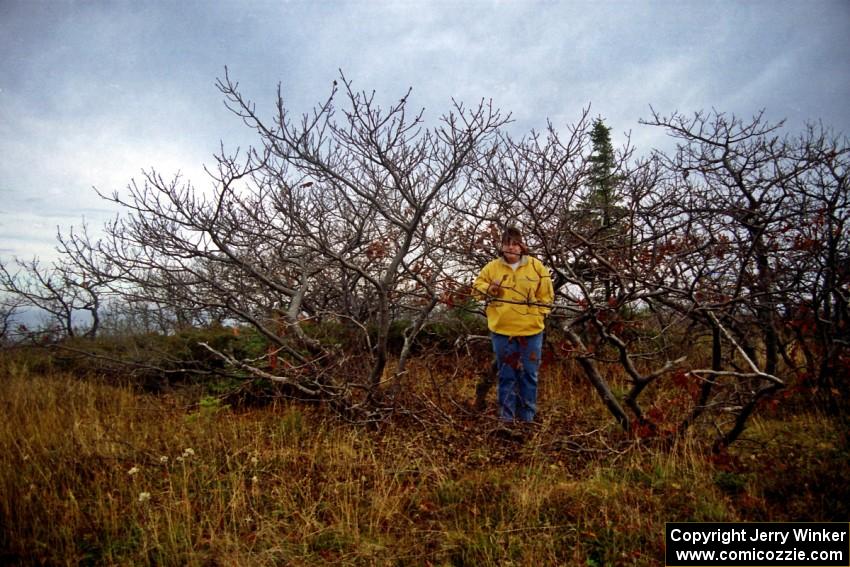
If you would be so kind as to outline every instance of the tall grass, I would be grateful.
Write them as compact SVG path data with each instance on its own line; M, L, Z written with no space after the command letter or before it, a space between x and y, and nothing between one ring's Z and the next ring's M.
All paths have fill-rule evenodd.
M521 444L492 436L490 418L458 410L432 422L396 420L376 429L343 422L318 407L283 401L258 409L232 408L214 398L185 399L179 395L156 395L60 373L32 373L23 365L6 360L0 386L0 563L75 565L320 565L328 563L355 565L662 565L664 521L816 518L831 514L816 494L795 488L797 512L786 513L792 488L759 464L780 458L791 443L809 466L797 480L825 471L843 458L823 418L805 417L796 422L757 420L751 441L722 459L703 454L699 440L690 438L662 451L624 438L592 402L592 394L565 369L550 368L541 393L541 424ZM411 368L411 378L437 386L420 393L436 404L440 396L471 400L475 383L470 376L427 365Z

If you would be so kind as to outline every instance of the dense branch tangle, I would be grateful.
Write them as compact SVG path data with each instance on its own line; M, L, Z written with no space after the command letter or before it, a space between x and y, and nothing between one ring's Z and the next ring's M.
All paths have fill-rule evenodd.
M326 99L309 113L293 117L278 90L275 116L266 122L226 72L217 85L231 111L258 135L258 145L244 152L221 149L208 171L210 184L203 188L150 171L125 191L103 196L123 209L96 243L83 231L61 237L61 278L35 262L2 269L4 289L33 303L43 302L73 335L73 311L91 309L95 323L105 295L120 297L139 311L168 309L176 327L228 322L250 326L270 344L270 357L243 361L208 344L209 350L241 372L285 384L306 395L333 399L347 410L373 411L401 388L411 350L424 326L454 309L481 310L465 292L478 269L493 255L500 230L507 224L520 225L533 251L552 271L557 297L549 326L557 355L573 357L616 421L629 432L660 431L677 436L698 422L717 428L720 444L734 442L759 402L799 377L816 381L824 391L847 393L850 387L841 370L848 359L848 144L813 126L798 138L779 137L780 125L769 125L760 114L747 121L717 113L663 116L654 112L647 124L663 128L680 142L676 153L637 158L628 141L616 151L610 144L609 129L585 109L576 124L515 137L504 131L508 119L485 100L470 109L458 102L432 126L427 126L424 111L410 112L411 91L384 107L341 75ZM403 346L391 354L389 341L392 325L402 326ZM322 327L343 329L346 340L316 331ZM829 397L838 412L841 395Z
M286 293L288 322L297 328L296 319L301 312L314 316L305 300L322 304L323 311L337 313L341 322L367 319L375 331L374 340L369 340L372 365L365 383L371 395L384 378L390 325L405 311L408 318L413 311L414 331L405 335L408 342L415 340L415 332L436 304L438 293L434 278L422 278L412 266L436 262L432 222L441 215L443 204L461 191L467 171L482 144L486 143L506 120L488 103L469 110L457 103L433 130L424 127L422 111L411 117L407 112L409 92L384 112L375 101L375 93L356 92L345 76L341 77L342 90L336 81L327 101L296 121L291 118L279 93L276 119L269 125L258 117L251 102L241 95L227 75L219 84L231 110L257 131L263 142L263 151L249 154L255 184L266 192L245 211L254 216L240 222L266 232L271 219L259 219L255 210L272 207L271 217L287 224L288 249L301 251L298 260L288 255L274 271L288 270L297 275L299 293ZM416 280L427 301L399 304L410 288L409 281ZM345 99L341 117L335 107L338 98ZM336 291L317 300L322 289ZM403 359L395 374L403 373Z

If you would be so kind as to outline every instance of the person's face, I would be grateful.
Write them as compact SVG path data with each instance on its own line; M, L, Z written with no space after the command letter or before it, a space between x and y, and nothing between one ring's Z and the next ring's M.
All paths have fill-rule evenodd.
M519 242L513 241L509 241L502 244L502 252L503 256L508 263L513 263L519 260L521 256L522 252L522 248Z

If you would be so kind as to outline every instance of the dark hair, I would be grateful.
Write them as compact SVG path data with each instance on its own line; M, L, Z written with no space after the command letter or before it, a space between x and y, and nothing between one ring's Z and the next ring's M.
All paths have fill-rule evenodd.
M509 226L504 229L501 238L501 245L503 246L509 243L515 243L520 245L521 252L524 256L528 254L528 250L521 231L516 226Z

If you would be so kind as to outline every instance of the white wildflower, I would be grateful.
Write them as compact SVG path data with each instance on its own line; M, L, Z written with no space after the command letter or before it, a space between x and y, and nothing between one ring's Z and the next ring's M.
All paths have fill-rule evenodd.
M138 497L138 502L142 503L146 502L151 499L151 494L148 492L141 492Z
M186 458L196 455L193 449L191 448L186 448L183 452L183 457Z
M256 456L252 456L251 459L251 464L254 466L258 465L259 461L258 457Z
M257 484L259 481L259 477L255 475L254 475L251 480L251 481L253 484Z
M161 456L159 460L160 460L160 463L164 465L168 463L169 459L168 456Z
M140 472L140 468L136 466L134 466L128 471L128 475L133 476L139 473Z

